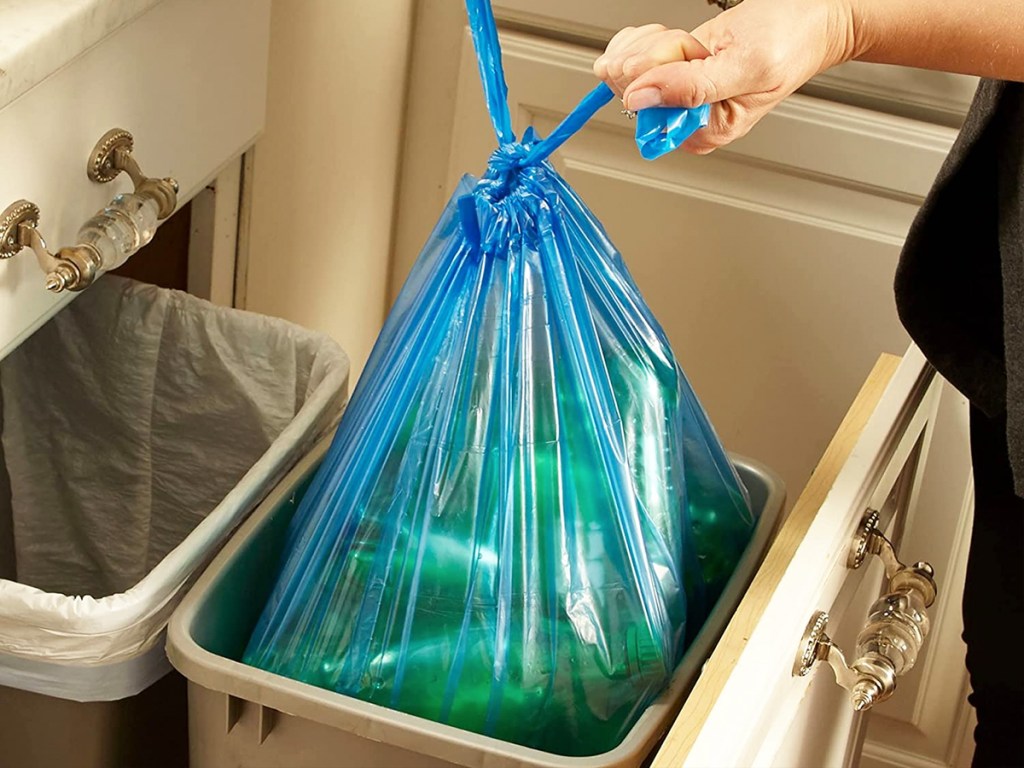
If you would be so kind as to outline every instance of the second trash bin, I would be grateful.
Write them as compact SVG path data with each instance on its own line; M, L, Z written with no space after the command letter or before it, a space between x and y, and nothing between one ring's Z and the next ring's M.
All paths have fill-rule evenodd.
M106 276L0 363L0 733L4 766L78 766L185 765L184 686L170 671L163 647L164 626L187 587L237 526L300 457L337 423L347 398L349 364L344 352L329 338L285 322L212 305L187 295Z

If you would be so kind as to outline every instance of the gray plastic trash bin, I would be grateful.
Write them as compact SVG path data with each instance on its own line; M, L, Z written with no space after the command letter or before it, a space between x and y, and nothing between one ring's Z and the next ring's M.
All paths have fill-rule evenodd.
M641 765L668 728L750 582L764 554L780 514L785 496L781 478L760 464L733 457L760 516L755 535L720 600L676 672L669 688L644 714L617 749L594 757L570 758L529 749L401 713L246 666L239 661L273 584L288 525L305 489L328 446L327 439L288 475L233 537L182 602L170 621L167 650L171 663L188 679L191 768L342 768L439 768L443 766L531 766L588 768Z
M166 622L185 591L235 528L303 455L336 425L346 401L349 364L333 340L282 321L215 306L187 295L106 275L0 363L0 765L21 768L120 768L124 766L185 766L185 685L168 664L163 648Z

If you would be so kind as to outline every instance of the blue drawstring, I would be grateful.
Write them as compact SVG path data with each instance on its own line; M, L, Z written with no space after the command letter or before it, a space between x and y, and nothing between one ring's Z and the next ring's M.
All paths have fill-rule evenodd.
M507 102L507 86L503 72L500 46L490 0L466 0L466 6L484 92L487 108L500 146L516 141Z
M503 70L499 40L490 0L465 0L487 107L499 146L498 156L504 157L508 146L516 143L507 101L508 90ZM705 105L693 109L653 108L640 111L637 118L636 142L644 159L652 160L677 148L698 129L707 125L710 107ZM569 138L581 129L592 116L615 97L609 86L602 83L589 93L549 136L531 147L526 156L517 158L512 169L540 164Z
M530 165L539 163L546 159L569 138L577 132L604 106L614 98L614 94L606 84L601 83L582 99L578 106L570 112L564 120L544 139L533 146L520 165Z

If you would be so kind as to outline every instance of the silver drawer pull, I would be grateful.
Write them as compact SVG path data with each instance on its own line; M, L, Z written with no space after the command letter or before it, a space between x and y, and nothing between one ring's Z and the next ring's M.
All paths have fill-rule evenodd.
M123 129L113 129L102 137L90 155L87 172L90 179L100 183L109 182L123 172L129 175L134 185L134 191L117 195L108 205L85 223L78 232L78 245L60 249L56 254L50 252L39 230L40 208L27 200L19 200L0 213L0 259L10 258L26 247L32 249L45 276L45 289L58 293L66 290L79 291L89 286L99 274L119 267L132 255L151 241L159 221L171 215L176 209L178 186L174 179L158 179L145 176L132 154L133 136Z
M908 567L898 560L891 542L878 530L878 513L870 511L862 521L850 554L849 567L858 568L867 554L877 554L884 563L887 581L887 592L871 606L867 620L856 641L855 660L848 664L842 651L827 635L828 614L820 611L814 614L808 624L794 666L794 675L803 676L808 674L816 661L826 661L832 668L838 684L850 691L854 709L862 711L892 696L898 679L914 666L929 630L928 609L938 595L932 566L922 561Z

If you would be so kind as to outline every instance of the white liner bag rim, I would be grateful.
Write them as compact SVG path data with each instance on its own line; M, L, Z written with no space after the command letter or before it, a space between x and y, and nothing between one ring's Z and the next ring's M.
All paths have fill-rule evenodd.
M170 301L173 311L205 313L213 326L227 318L240 327L240 334L257 333L268 324L316 350L314 371L309 374L309 391L300 408L259 459L206 517L135 585L125 591L99 598L58 594L0 578L0 684L81 701L118 699L141 691L169 670L162 643L168 619L186 590L230 534L297 461L336 425L346 401L350 365L347 356L330 337L282 321L218 306L184 294L107 276L89 291L103 288L119 295L118 300Z

